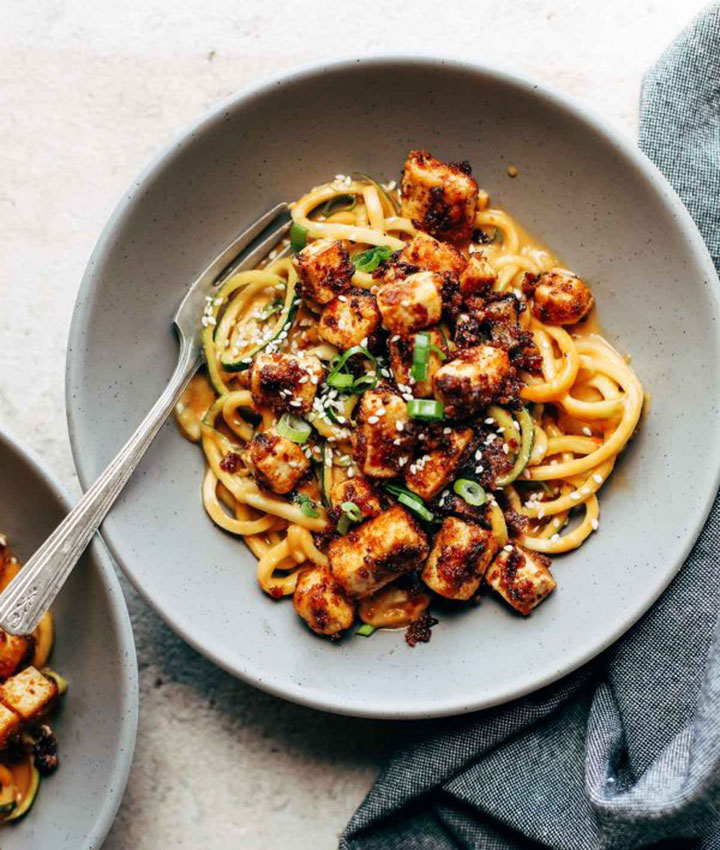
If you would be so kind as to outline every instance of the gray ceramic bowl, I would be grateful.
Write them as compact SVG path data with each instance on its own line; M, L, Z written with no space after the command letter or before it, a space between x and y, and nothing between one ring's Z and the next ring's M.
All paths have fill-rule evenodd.
M126 784L134 749L138 705L137 664L131 627L123 595L109 559L100 542L96 541L81 560L54 605L56 640L50 664L67 678L71 686L60 710L51 720L59 742L60 766L55 774L42 782L36 802L24 820L0 830L0 845L6 850L98 850L111 826ZM70 507L70 502L37 459L10 437L0 431L0 530L7 534L14 553L25 561L50 533Z
M183 133L129 188L105 230L88 267L74 314L68 359L67 401L72 442L81 481L91 482L143 417L171 375L177 351L169 319L190 281L241 228L277 201L294 198L335 174L356 170L396 179L409 147L426 147L442 158L471 160L481 185L592 283L610 339L633 354L633 364L653 397L649 415L601 500L601 529L577 552L555 561L559 590L526 621L512 614L496 599L486 599L478 609L443 619L430 644L410 650L398 633L383 633L334 645L313 637L286 604L272 604L254 584L255 561L241 542L219 531L205 516L200 499L202 455L168 423L105 524L103 532L112 552L140 591L179 634L222 667L268 691L315 707L366 716L419 717L457 713L501 703L559 678L606 648L648 608L679 568L705 518L718 484L720 433L716 389L720 381L718 284L710 258L694 225L669 185L634 145L576 103L533 82L486 68L435 59L381 58L317 66L280 77L236 96ZM515 181L505 175L510 162L520 170Z

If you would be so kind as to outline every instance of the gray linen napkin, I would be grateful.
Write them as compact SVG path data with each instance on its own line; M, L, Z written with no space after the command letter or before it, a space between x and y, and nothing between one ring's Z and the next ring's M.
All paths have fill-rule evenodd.
M720 631L718 627L720 498L683 570L653 609L631 631L601 657L555 685L503 707L448 721L420 723L402 731L407 740L382 773L341 837L340 850L436 850L552 847L573 850L659 846L666 848L720 848ZM715 5L704 11L667 51L646 78L642 94L640 144L675 187L700 228L717 267L720 263L720 7Z

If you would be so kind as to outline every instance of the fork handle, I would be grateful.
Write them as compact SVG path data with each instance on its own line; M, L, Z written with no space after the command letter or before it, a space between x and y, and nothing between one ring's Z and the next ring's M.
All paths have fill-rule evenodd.
M200 354L197 346L183 341L177 366L166 388L137 429L99 477L55 530L24 566L0 596L0 628L12 634L29 634L35 629L44 613L50 606L152 441L165 421L200 364Z

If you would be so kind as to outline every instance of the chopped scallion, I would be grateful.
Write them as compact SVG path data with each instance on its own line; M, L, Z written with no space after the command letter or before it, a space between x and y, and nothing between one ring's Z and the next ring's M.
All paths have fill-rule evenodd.
M367 637L371 636L376 630L376 627L366 623L363 623L356 631L356 635Z
M413 360L411 368L411 376L416 382L421 382L427 380L427 365L431 347L430 338L430 334L426 332L420 332L415 335L413 354Z
M417 420L426 421L440 421L444 419L444 404L440 401L428 399L414 399L407 402L407 412L410 417Z
M307 517L312 518L316 518L320 516L320 514L316 507L314 502L306 495L302 493L297 493L295 496L295 500L299 506L302 514Z
M311 425L292 413L285 413L281 417L277 424L276 428L277 432L280 436L299 444L305 443L311 434Z
M469 479L458 479L453 486L454 492L462 498L468 504L472 506L482 506L487 500L487 496L482 486L478 483Z
M396 498L398 502L402 504L413 512L422 519L429 522L434 519L434 515L426 506L423 500L418 496L405 488L395 484L385 484L385 490Z
M358 271L368 273L373 271L384 261L388 259L393 253L392 249L386 246L377 246L358 253L353 256L352 260L355 267Z

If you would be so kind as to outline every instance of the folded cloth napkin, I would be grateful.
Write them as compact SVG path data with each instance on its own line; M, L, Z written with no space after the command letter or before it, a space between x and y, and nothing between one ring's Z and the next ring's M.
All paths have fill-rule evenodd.
M720 498L688 561L659 602L627 635L595 661L551 687L503 707L452 720L414 724L404 746L387 765L341 837L340 850L436 850L552 847L579 850L587 848L720 848L720 631L718 624L720 585L717 550L720 537ZM720 262L720 6L708 8L675 42L646 77L642 93L640 144L678 191L701 230L717 267Z

